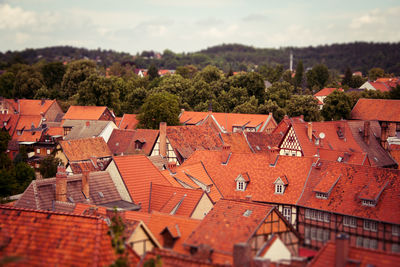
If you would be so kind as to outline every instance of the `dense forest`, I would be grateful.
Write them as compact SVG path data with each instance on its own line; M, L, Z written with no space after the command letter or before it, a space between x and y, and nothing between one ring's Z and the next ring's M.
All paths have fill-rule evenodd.
M317 64L325 64L330 70L343 74L348 66L355 71L360 71L364 74L372 68L378 67L397 76L400 76L400 43L378 43L356 42L354 43L326 45L322 46L298 48L294 47L288 47L276 49L258 48L236 44L223 44L192 53L175 53L170 50L166 50L161 53L150 51L143 51L135 55L107 50L91 50L66 46L53 47L36 49L27 49L23 51L8 51L0 54L0 69L4 69L15 63L33 64L43 60L48 62L57 61L69 61L81 59L88 59L95 60L99 66L107 67L117 62L123 65L129 64L138 68L149 68L152 64L158 68L175 69L179 66L193 65L201 69L208 65L216 66L226 72L231 71L246 71L253 70L262 65L273 66L279 64L288 70L290 53L292 52L294 57L294 66L301 60L306 70Z

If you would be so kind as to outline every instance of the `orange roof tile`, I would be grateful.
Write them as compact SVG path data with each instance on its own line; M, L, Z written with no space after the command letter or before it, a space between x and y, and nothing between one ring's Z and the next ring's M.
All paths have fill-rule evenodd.
M373 87L377 90L383 92L389 92L391 89L389 84L382 82L369 82L372 87Z
M104 220L98 217L76 215L44 211L37 211L17 208L6 206L0 206L1 211L0 216L0 237L2 245L0 256L15 256L20 257L22 261L12 264L19 266L33 265L34 266L55 266L92 265L97 266L110 265L116 258L114 251L111 245L111 237L107 234L108 227Z
M98 120L105 111L106 111L107 107L103 106L70 106L70 107L63 117L63 121L68 119L72 120L76 119L81 120Z
M55 136L62 136L64 135L64 131L63 127L51 127L46 131L46 135Z
M317 152L320 158L325 160L343 162L353 164L365 165L369 166L371 164L368 160L368 154L364 152L346 152L333 150L325 149L318 149Z
M119 126L119 125L122 119L122 117L115 117L115 122L116 126L120 127Z
M200 200L205 193L200 189L195 190L195 189L182 188L155 184L152 184L151 188L150 205L150 210L152 210L170 214L175 208L176 210L173 214L190 217L199 203Z
M221 135L224 142L224 144L230 145L230 147L231 151L235 152L244 153L248 153L252 152L248 143L245 136L244 132L238 132L236 133L222 133Z
M129 193L134 203L141 205L143 210L148 210L149 206L150 188L150 184L157 184L169 186L170 184L168 181L160 172L151 162L148 158L143 155L131 155L127 156L118 156L113 158L115 163Z
M320 210L375 220L400 224L400 211L397 206L400 201L400 171L391 169L380 168L326 161L320 160L318 166L312 168L308 181L301 199L298 201L298 205ZM325 188L332 186L328 199L317 198L315 194L321 183L326 184ZM362 205L362 199L366 199L377 200L376 206L372 207ZM332 182L339 177L336 184Z
M346 262L346 266L353 266L353 263L357 262L357 266L369 266L390 267L396 265L400 260L400 254L392 253L384 251L374 250L350 246L349 249L347 258L352 261L350 262ZM313 259L308 266L313 267L318 267L335 266L336 262L336 245L334 241L330 241L324 245Z
M343 92L343 89L341 88L324 88L322 89L318 92L315 94L314 93L315 98L317 96L327 96L331 94L332 93L337 90Z
M19 114L0 114L0 126L1 128L5 128L8 132L10 136L13 136L16 128L17 126L18 120L20 116Z
M207 116L210 113L206 112L201 112L187 111L183 111L180 115L179 120L180 118L180 123L184 124L185 125L197 125L203 121Z
M70 162L75 161L87 160L93 157L98 158L111 157L112 153L102 137L93 137L95 138L75 139L77 140L60 141L60 144L63 151L67 158Z
M368 120L386 121L395 122L400 122L400 100L373 99L359 99L351 112L351 119Z
M23 131L22 135L19 136L18 135L16 140L19 142L38 142L41 138L43 132L41 131Z
M116 125L121 129L136 129L138 122L137 117L136 119L136 114L124 114L119 124Z
M33 115L40 116L42 112L43 113L46 113L50 107L52 105L57 101L55 100L38 100L22 99L18 99L19 103L20 113L22 115Z
M271 133L271 134L264 132L243 132L246 137L248 142L252 149L255 153L264 152L272 152L277 151L278 146L280 143L283 137L283 135L279 133Z
M36 116L21 115L19 118L16 128L16 130L20 130L25 129L25 130L33 128L32 127L32 126L36 128L41 124L41 117L40 115Z

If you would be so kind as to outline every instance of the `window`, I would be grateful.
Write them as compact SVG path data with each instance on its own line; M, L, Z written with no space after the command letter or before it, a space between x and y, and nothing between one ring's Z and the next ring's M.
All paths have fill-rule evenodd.
M326 193L316 192L316 198L323 199L327 199L328 197L328 195Z
M368 220L364 220L364 225L363 225L365 230L373 231L376 232L377 230L377 222Z
M365 238L361 237L357 237L356 242L356 246L358 247L362 247L370 249L377 249L378 247L378 243L376 239Z
M319 241L323 241L323 229L319 228L317 230L317 240Z
M47 149L46 151L47 155L50 155L51 152L50 149Z
M396 253L400 252L400 248L399 244L395 243L393 243L391 249L392 252Z
M40 148L37 148L36 151L37 154L40 154L41 150L40 152Z
M399 236L400 229L399 225L392 225L392 235L397 236Z
M345 226L352 227L356 227L357 225L357 219L353 217L348 216L344 216L343 219L343 225Z
M330 240L330 231L326 229L323 231L323 241L326 242L326 241Z
M305 209L305 217L306 219L310 219L311 218L310 211L309 209Z
M283 209L283 215L288 222L291 223L291 209L290 207L286 207L284 208Z
M305 230L305 237L304 235L305 244L309 244L310 242L310 227L308 226L306 226L304 230Z
M330 222L330 214L328 213L324 213L324 221L326 222Z
M243 181L237 181L237 190L244 191L245 186Z
M324 221L324 212L320 211L318 211L317 216L318 216L317 220L320 221Z
M283 194L283 185L281 184L276 184L275 187L275 193L278 194Z
M371 207L375 206L375 201L371 200L362 200L362 205L365 206L371 206Z
M292 151L292 156L296 156L296 152Z
M312 240L316 240L316 228L312 227L311 230L311 238Z

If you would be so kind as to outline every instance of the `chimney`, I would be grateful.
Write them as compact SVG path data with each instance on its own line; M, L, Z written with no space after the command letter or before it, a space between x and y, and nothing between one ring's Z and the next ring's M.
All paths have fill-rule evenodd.
M97 158L94 156L90 156L90 157L89 159L94 167L95 171L99 171L99 167L97 163Z
M89 177L90 171L88 170L83 170L82 173L82 192L87 200L91 199L90 198L89 183Z
M347 234L343 233L339 233L336 237L336 242L335 240L336 246L336 256L335 254L336 262L336 267L344 267L346 266L349 250L349 238Z
M310 141L312 141L312 122L308 122L307 135Z
M168 162L167 167L171 174L176 174L176 168L177 166L176 162Z
M363 139L366 144L369 144L369 140L370 126L370 121L364 121L364 132Z
M210 99L208 109L208 113L211 114L212 112L212 103Z
M226 145L223 145L221 153L221 163L223 164L227 164L229 158L230 152L231 154L230 145L224 144Z
M251 265L251 261L252 259L250 246L246 243L236 243L238 244L234 244L233 253L233 267L250 267Z
M167 157L167 148L166 137L166 133L167 123L165 122L160 122L160 130L159 128L160 134L159 132L160 137L159 152L162 157L165 158Z
M386 122L382 122L381 125L381 138L380 143L381 141L381 145L386 151L388 147L387 139L388 137L388 123Z
M67 201L67 176L65 167L61 165L60 164L57 168L56 179L56 201L68 202Z
M253 260L253 265L251 266L256 267L269 267L270 265L270 259L263 258L259 257L255 257ZM284 266L286 265L281 264Z
M213 249L208 245L204 244L200 244L197 248L197 250L195 254L191 256L193 256L193 258L198 259L206 260L211 261L211 257L213 252Z
M45 99L41 99L41 105L42 107L45 103Z

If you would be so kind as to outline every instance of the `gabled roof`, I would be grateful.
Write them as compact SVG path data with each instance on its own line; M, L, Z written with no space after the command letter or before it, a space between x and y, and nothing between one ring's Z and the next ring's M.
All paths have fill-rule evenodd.
M23 115L35 115L40 116L42 112L44 115L52 105L57 102L55 101L57 100L39 100L23 99L19 99L19 106L20 114Z
M377 121L370 121L370 127L368 141L369 141L368 145L364 140L364 125L365 127L364 121L348 121L348 124L353 136L356 141L367 155L371 166L382 167L391 167L396 166L396 163L386 150L382 148L378 139L381 135L381 127ZM350 162L348 163L359 164L356 162Z
M136 114L124 114L119 124L117 125L119 129L132 129L130 130L136 129L136 127L138 123L138 121L136 117Z
M208 150L221 149L223 145L218 133L214 131L211 127L207 126L167 126L167 137L171 145L174 149L177 152L185 159L189 158L192 153L197 150Z
M368 154L365 152L346 152L334 150L326 149L318 149L317 151L317 155L322 159L331 161L335 161L353 164L365 165L370 166L370 162L368 159Z
M146 156L142 155L130 155L128 156L119 156L113 157L113 159L121 176L128 191L132 200L137 204L141 205L142 209L147 209L149 207L150 195L150 184L157 184L169 186L170 184L155 166L151 162Z
M65 120L62 126L65 128L66 127L72 127L71 131L64 137L64 140L70 140L79 139L83 138L96 137L103 133L106 128L110 124L116 128L115 124L111 121L83 120Z
M70 106L68 110L65 114L63 118L65 120L99 120L101 116L108 108L104 106Z
M203 121L207 116L210 113L206 112L202 112L188 111L183 111L180 115L179 120L180 118L180 123L184 124L185 125L197 125Z
M373 99L359 99L351 112L351 119L366 120L386 121L393 122L400 122L400 100Z
M375 90L381 91L382 92L387 92L391 90L391 89L390 85L384 82L379 82L375 81L377 82L369 82L371 86L375 88Z
M94 157L97 158L111 157L113 155L102 137L93 137L95 138L75 139L77 140L60 141L59 143L65 155L70 162L74 161L78 161L87 160Z
M310 175L302 196L297 204L302 206L320 210L375 220L393 223L400 224L400 210L396 207L400 201L400 170L387 169L334 162L320 160L318 166L312 168ZM315 193L323 184L325 189L333 186L327 199L322 199L316 198ZM362 199L371 199L376 200L376 206L370 207L362 205Z
M71 210L73 210L73 206L77 203L84 203L100 205L111 202L122 200L108 172L91 172L89 175L89 182L90 202L86 199L82 192L82 174L76 175L68 176L67 181L67 199L71 206ZM56 178L47 178L49 179L37 180L33 180L22 195L15 205L16 207L46 210L55 210L54 204L56 201L55 195L56 189Z
M231 151L235 152L244 153L249 153L253 151L250 148L249 144L246 139L245 133L243 132L238 132L234 133L221 133L221 134L224 144L230 145L230 147Z
M151 184L150 201L150 210L158 211L164 213L175 215L178 215L190 217L196 208L204 194L203 190L199 189L190 189L179 187L168 186L155 184Z
M273 133L269 134L265 132L243 132L244 136L245 135L250 146L255 153L266 152L271 152L276 151L277 148L281 141L283 137L284 136L279 133Z
M221 151L197 151L181 166L184 167L188 164L192 164L195 162L201 162L214 183L223 196L223 198L238 198L245 199L248 195L254 201L273 203L290 204L294 205L300 197L309 173L311 166L317 159L308 157L302 157L276 156L265 153L232 153L230 158L227 164L221 164ZM235 180L238 175L247 172L252 181L246 187L245 191L236 190L236 184ZM282 177L285 175L290 183L285 190L284 194L275 194L275 186L273 184L278 177Z
M9 256L17 256L22 260L12 264L19 266L33 265L34 266L66 266L83 265L87 266L91 265L98 266L110 265L116 258L113 247L111 245L111 237L107 234L108 226L104 220L98 217L77 215L45 211L38 211L16 208L8 206L0 206L0 232L2 249L0 252L0 257Z
M185 246L196 247L203 245L207 245L211 247L214 252L228 254L232 255L234 244L241 243L247 243L267 217L275 208L271 205L240 201L222 199L216 203L214 207L201 222L199 226L192 233L185 242Z
M31 116L26 115L22 116L19 116L19 117L15 130L14 134L12 138L15 139L18 137L17 132L17 131L26 130L34 128L38 128L41 124L42 120L41 121L42 117L40 115L36 116Z
M21 143L24 142L36 142L40 141L41 137L42 137L43 131L39 130L40 131L23 131L22 135L19 136L18 135L16 140Z
M327 96L331 94L332 93L337 90L343 92L343 89L341 88L324 88L322 89L318 92L315 94L314 93L315 98L317 96Z
M400 260L400 254L396 253L391 253L386 251L378 250L367 249L363 248L350 246L348 252L346 266L353 266L353 264L357 264L357 266L369 266L390 267L397 264ZM308 266L313 267L317 267L336 266L336 251L337 247L334 241L330 241L325 244L315 256Z
M0 114L0 128L3 128L7 130L10 136L14 136L13 135L17 126L18 120L20 115L18 114Z

